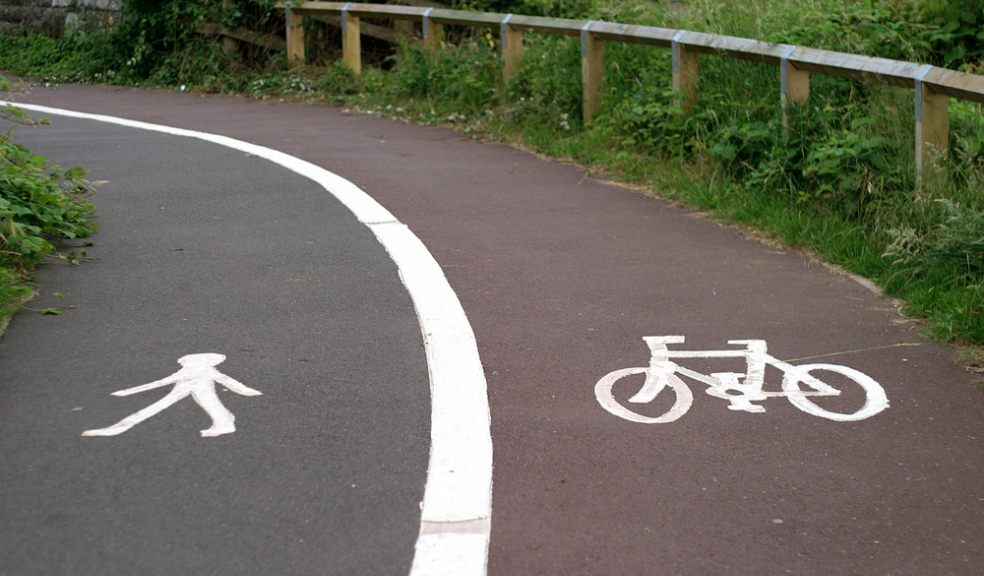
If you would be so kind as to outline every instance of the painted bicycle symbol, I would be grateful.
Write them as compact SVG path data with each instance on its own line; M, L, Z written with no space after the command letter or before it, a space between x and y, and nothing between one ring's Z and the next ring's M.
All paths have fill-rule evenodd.
M797 408L809 414L836 421L857 421L871 417L888 408L889 403L883 388L874 380L862 372L845 366L832 364L807 364L795 366L767 354L767 343L763 340L729 340L729 345L744 345L744 349L698 351L669 350L667 344L684 344L685 336L652 336L643 338L651 352L649 367L631 367L613 371L600 379L595 386L595 395L600 405L611 414L630 421L651 424L667 423L677 420L689 410L693 401L693 393L678 374L708 385L707 395L730 401L729 410L763 413L766 409L757 403L772 397L785 397ZM833 372L860 386L865 394L865 402L859 410L849 413L832 412L813 402L813 398L839 396L842 392L815 377L813 373L821 371ZM667 412L655 417L641 414L625 406L614 398L613 389L618 381L629 376L645 373L645 379L641 389L627 400L632 404L647 404L653 402L664 389L669 388L676 396L673 405ZM721 372L708 375L683 367L670 358L744 358L746 362L746 373ZM773 366L783 372L782 392L768 392L763 389L766 366Z

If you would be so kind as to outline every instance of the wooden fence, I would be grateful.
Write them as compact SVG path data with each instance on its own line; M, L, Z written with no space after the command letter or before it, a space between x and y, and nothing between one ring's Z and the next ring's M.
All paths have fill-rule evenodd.
M705 54L730 57L780 66L779 96L786 126L794 103L805 104L809 100L811 72L885 83L913 89L915 94L915 154L917 175L921 175L933 156L948 154L948 101L950 97L984 104L984 77L928 65L779 44L772 44L750 39L654 27L584 20L559 19L508 14L484 13L435 8L343 2L297 2L280 5L285 11L288 59L301 63L305 59L303 17L336 15L341 23L343 60L356 74L361 71L360 20L364 18L421 22L424 42L434 51L439 49L442 37L442 25L462 25L495 29L500 34L504 81L508 80L520 65L524 33L528 31L579 37L581 41L581 69L584 121L588 125L599 108L604 70L604 50L606 40L669 48L672 52L672 87L678 93L685 111L697 101L698 55Z

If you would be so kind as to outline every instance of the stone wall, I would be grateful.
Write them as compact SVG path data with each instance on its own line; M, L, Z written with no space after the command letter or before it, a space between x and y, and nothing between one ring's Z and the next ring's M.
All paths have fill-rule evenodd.
M8 32L22 30L36 30L52 36L60 36L66 33L90 27L110 25L119 16L122 0L0 0L0 32Z

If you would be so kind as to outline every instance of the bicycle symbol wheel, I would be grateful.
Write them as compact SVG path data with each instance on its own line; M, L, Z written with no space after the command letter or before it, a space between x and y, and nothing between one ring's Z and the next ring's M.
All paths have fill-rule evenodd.
M629 421L648 424L668 423L677 420L689 410L693 401L693 396L691 390L677 375L672 373L668 375L668 388L675 393L675 400L673 406L666 412L659 416L655 417L640 414L624 406L614 398L613 389L617 381L628 376L645 373L650 369L646 367L632 367L614 371L601 378L595 386L596 399L605 410L614 415Z
M797 408L812 415L835 421L857 421L871 417L888 408L889 402L883 388L874 379L859 371L842 365L826 364L808 364L795 366L795 370L787 371L781 384L788 400ZM804 390L800 386L804 383L804 376L818 380L811 372L823 370L839 374L852 381L863 389L866 395L864 404L858 411L850 413L843 413L830 411L813 402L814 396L803 395ZM829 383L819 382L830 389ZM806 382L807 390L811 390L810 385Z

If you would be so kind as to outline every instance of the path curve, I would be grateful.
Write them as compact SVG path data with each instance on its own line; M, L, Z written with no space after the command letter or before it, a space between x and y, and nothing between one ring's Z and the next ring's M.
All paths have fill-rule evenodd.
M391 256L413 301L421 328L430 376L431 396L431 451L421 517L421 527L410 576L437 575L478 576L486 573L491 518L492 446L486 382L474 334L460 303L439 265L421 241L384 207L350 181L319 166L276 150L220 135L102 115L29 104L0 101L0 106L12 105L35 112L97 121L138 129L203 140L263 158L317 182L349 209L361 223L368 227Z
M901 321L892 305L851 280L789 250L758 242L737 230L591 176L576 166L546 161L511 147L480 142L446 129L413 125L332 108L247 98L101 86L61 85L31 88L29 102L211 131L270 146L344 173L412 227L440 263L470 318L485 369L495 442L494 460L496 513L490 536L487 571L489 575L706 574L978 574L984 553L978 543L984 521L980 449L984 404L973 377L952 361L953 350L920 337L917 326ZM616 369L645 365L651 357L642 336L685 335L688 350L719 350L735 339L766 339L770 355L794 364L819 358L864 372L882 385L893 407L859 423L809 417L787 401L769 399L760 414L729 410L729 404L690 381L695 401L684 419L650 427L617 418L599 406L593 390L600 377ZM739 360L709 358L686 363L703 374L741 371ZM825 406L859 407L863 399L847 390ZM781 376L774 371L765 378L778 391ZM480 523L463 522L457 528L472 534ZM633 391L615 390L620 401Z

